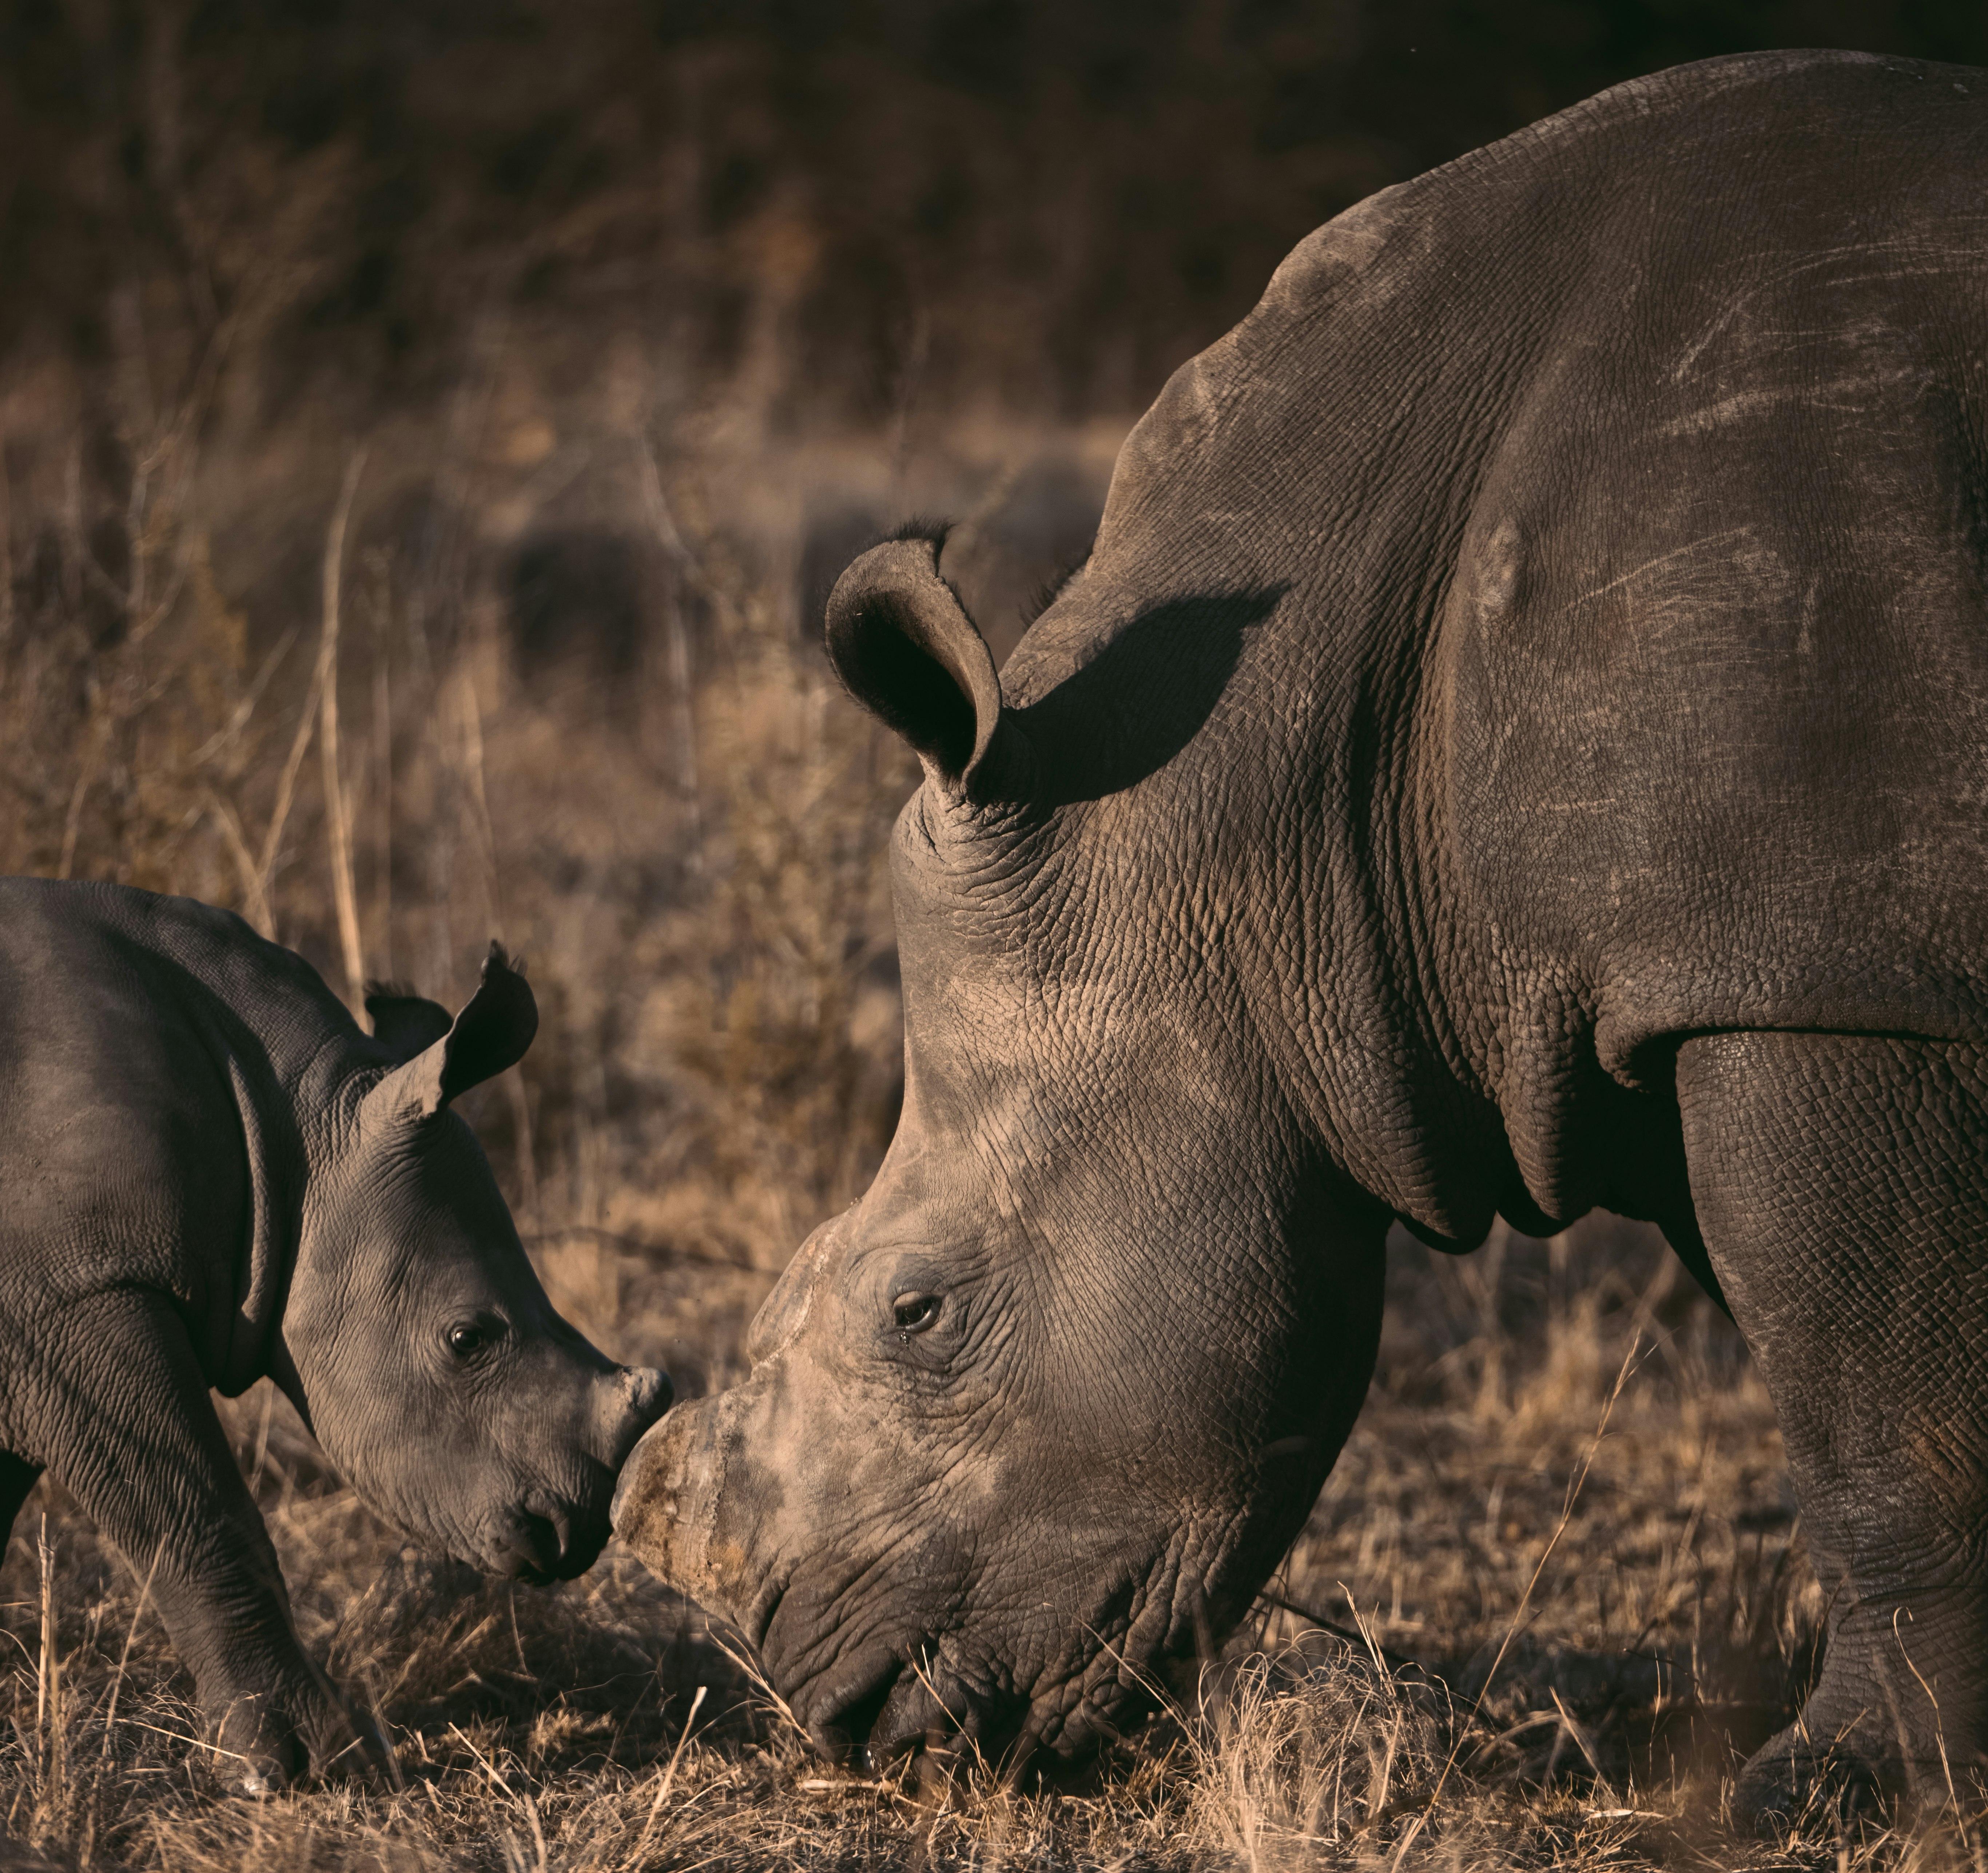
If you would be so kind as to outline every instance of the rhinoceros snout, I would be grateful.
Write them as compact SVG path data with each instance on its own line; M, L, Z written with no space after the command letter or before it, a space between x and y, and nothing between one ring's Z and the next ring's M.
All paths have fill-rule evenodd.
M582 1416L572 1442L562 1440L553 1452L535 1449L522 1475L513 1470L509 1480L521 1491L500 1513L486 1538L486 1569L499 1574L536 1583L576 1577L592 1565L611 1533L610 1502L625 1462L644 1435L664 1416L673 1401L673 1390L668 1376L655 1369L606 1367L589 1375Z
M631 1512L647 1518L647 1507L637 1510L635 1506L666 1486L663 1481L664 1462L660 1462L656 1439L639 1439L620 1466L610 1503L610 1520L616 1532L627 1538Z

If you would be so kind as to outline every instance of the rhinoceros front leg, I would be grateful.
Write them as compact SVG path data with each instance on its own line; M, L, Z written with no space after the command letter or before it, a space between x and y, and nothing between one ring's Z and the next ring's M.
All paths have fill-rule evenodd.
M1694 1203L1713 1264L1772 1395L1831 1619L1824 1666L1798 1721L1756 1754L1742 1773L1738 1804L1757 1822L1795 1815L1810 1798L1873 1790L1937 1807L1988 1760L1988 1054L1964 1046L1872 1037L1782 1033L1705 1036L1680 1050L1677 1082Z
M40 1434L33 1455L58 1478L140 1574L151 1570L153 1601L198 1689L223 1783L243 1794L265 1794L306 1775L382 1760L385 1746L300 1648L273 1547L215 1413L182 1322L164 1298L144 1290L117 1290L66 1307L34 1352L32 1415Z

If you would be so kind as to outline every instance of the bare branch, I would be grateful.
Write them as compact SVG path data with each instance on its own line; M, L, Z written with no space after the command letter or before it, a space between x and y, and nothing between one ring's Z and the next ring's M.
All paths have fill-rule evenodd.
M335 900L346 975L347 1002L357 1009L362 1000L366 975L357 911L349 816L339 757L338 665L343 553L350 515L367 455L363 446L353 451L327 533L323 563L323 621L316 681L321 717L320 746Z

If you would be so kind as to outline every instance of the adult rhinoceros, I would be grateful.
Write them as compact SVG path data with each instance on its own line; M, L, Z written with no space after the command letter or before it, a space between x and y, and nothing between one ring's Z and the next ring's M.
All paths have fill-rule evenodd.
M1882 58L1790 52L1710 62L1636 81L1357 207L1303 242L1239 328L1178 373L1123 448L1094 550L998 677L926 538L900 538L859 558L831 597L827 644L847 687L924 758L892 855L909 1039L904 1121L873 1188L805 1244L753 1327L751 1376L648 1432L621 1484L617 1525L664 1575L739 1622L783 1695L823 1743L888 1753L947 1729L1072 1753L1119 1716L1142 1673L1238 1614L1301 1523L1359 1406L1374 1356L1388 1225L1462 1249L1503 1215L1542 1233L1597 1205L1654 1221L1742 1325L1766 1374L1834 1611L1826 1664L1804 1719L1753 1759L1742 1803L1783 1805L1826 1750L1882 1787L1942 1787L1988 1746L1988 74Z

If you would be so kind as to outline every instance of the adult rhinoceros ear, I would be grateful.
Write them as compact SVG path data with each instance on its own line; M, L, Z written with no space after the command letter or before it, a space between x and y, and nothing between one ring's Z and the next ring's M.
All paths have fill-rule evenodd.
M1025 766L1026 742L1011 717L1004 716L999 679L988 645L938 568L942 539L918 535L893 539L867 549L844 571L830 594L826 612L825 639L829 657L850 694L912 746L934 786L948 795L989 798L1011 793Z
M401 1062L406 1062L448 1033L453 1023L450 1014L441 1005L420 996L405 984L370 981L365 986L364 1008L372 1023L374 1036L387 1046Z
M493 942L483 966L478 989L452 1021L433 1002L421 1003L442 1016L444 1031L385 1077L367 1097L366 1106L386 1117L431 1117L465 1090L501 1073L522 1057L536 1033L539 1016L532 991L521 970L513 968L501 945Z

